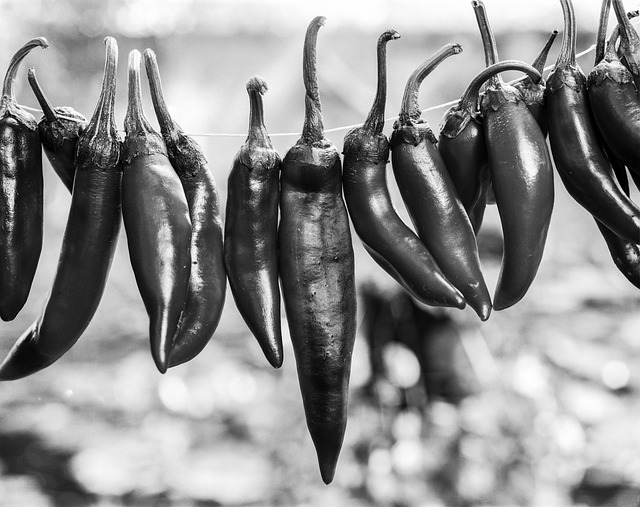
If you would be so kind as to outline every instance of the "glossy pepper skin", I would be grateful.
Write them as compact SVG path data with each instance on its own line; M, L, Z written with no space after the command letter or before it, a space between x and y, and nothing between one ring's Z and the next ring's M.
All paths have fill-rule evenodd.
M85 117L70 107L53 107L42 90L36 76L35 69L30 68L28 72L29 83L39 103L44 114L38 125L39 132L43 150L55 172L67 189L71 192L75 173L75 159L77 142L81 134L86 128L88 123Z
M512 86L499 81L489 83L481 103L492 184L503 230L503 251L502 262L494 297L494 310L501 310L511 307L523 298L536 276L543 254L552 213L554 198L553 169L544 134L533 116L529 111L520 92Z
M128 71L128 107L124 122L125 138L122 151L123 167L122 196L122 211L131 263L137 284L149 318L149 334L152 357L159 371L163 374L168 367L175 332L186 300L191 263L190 247L191 241L191 222L186 197L179 178L169 160L163 139L149 124L143 113L140 85L141 53L134 49L129 54Z
M164 99L156 56L150 48L144 51L145 64L155 111L171 164L179 177L187 200L192 229L190 250L191 262L188 291L179 325L174 335L169 364L170 368L188 362L199 354L211 339L219 323L225 301L226 287L226 275L224 263L223 234L217 186L201 148L198 143L186 134L170 115Z
M34 117L18 105L15 94L15 80L20 64L34 47L49 47L45 38L36 38L25 43L12 57L5 76L0 101L0 318L5 321L12 321L23 307L29 295L42 248L43 226L43 190L42 153L37 125Z
M287 153L283 161L281 177L279 244L279 263L283 297L293 346L308 429L316 448L322 480L328 485L333 479L347 423L348 389L356 326L356 297L354 275L354 258L347 212L342 196L341 160L337 149L324 135L321 107L316 76L316 48L317 32L326 19L320 16L313 19L306 32L303 56L303 75L305 87L305 120L301 139Z
M547 80L546 102L550 144L555 165L565 187L573 198L597 219L614 232L629 242L640 243L640 209L622 190L616 181L613 169L600 143L600 136L589 106L585 75L575 61L576 33L575 16L571 0L561 0L564 17L564 30L561 49L554 69Z
M76 160L76 173L70 208L52 288L42 314L20 337L0 367L0 380L17 379L39 371L53 363L75 344L90 322L101 300L117 243L121 220L121 187L120 144L114 119L114 109L116 86L117 46L115 39L107 36L105 70L100 98L87 128L78 140Z
M350 130L344 138L343 187L345 200L353 226L369 254L416 299L427 305L464 308L465 304L464 298L445 278L428 250L414 232L404 223L395 210L388 189L386 175L389 153L388 140L383 133L386 96L386 46L388 41L400 38L396 31L390 30L380 35L377 45L378 73L377 93L371 110L363 125Z
M604 0L599 29L595 65L589 75L587 84L590 108L603 140L614 156L636 173L640 173L640 97L637 95L632 74L621 61L616 50L616 42L621 31L622 24L615 29L610 40L605 49L604 39L606 31L606 13L610 0ZM632 31L633 29L625 15L624 20Z
M278 271L278 231L279 179L282 160L272 145L264 124L262 95L267 91L266 81L256 75L246 85L250 100L249 134L246 141L236 155L228 179L225 230L225 263L230 286L237 308L258 342L265 356L273 367L281 367L283 360L283 349L281 331L280 297Z
M418 99L419 86L425 77L440 63L447 58L461 52L461 47L455 43L443 47L413 72L406 85L399 118L396 122L390 141L393 171L402 197L418 235L432 255L444 275L461 293L482 320L488 319L491 311L491 299L481 271L474 231L437 147L437 141L429 125L422 120Z

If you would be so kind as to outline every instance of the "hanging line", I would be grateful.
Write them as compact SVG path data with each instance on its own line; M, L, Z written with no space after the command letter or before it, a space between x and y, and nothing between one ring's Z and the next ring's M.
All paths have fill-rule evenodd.
M247 133L187 133L186 135L193 137L219 137L246 138ZM460 99L450 101L420 110L424 113L456 105ZM351 125L331 128L323 130L326 133L330 133L348 130L362 126L363 122ZM269 133L269 137L298 137L302 134L298 132L285 132L281 133ZM596 44L592 44L590 47L581 52L576 54L576 59L593 52L596 48ZM79 122L78 118L72 118L58 113L58 117L72 121ZM22 108L35 112L41 113L43 112L39 109L21 105ZM384 120L385 123L397 120L398 116L389 117ZM525 79L525 77L521 77L508 82L509 85ZM554 68L554 65L549 65L542 70L548 71Z

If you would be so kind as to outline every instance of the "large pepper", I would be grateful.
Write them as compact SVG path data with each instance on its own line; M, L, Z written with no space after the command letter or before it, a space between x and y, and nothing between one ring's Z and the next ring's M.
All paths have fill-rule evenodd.
M455 43L443 47L413 72L406 85L399 118L396 122L390 141L393 171L401 194L419 237L431 253L445 277L457 288L482 320L488 319L491 311L491 299L482 274L474 231L437 147L437 141L429 125L422 119L418 99L419 86L427 75L440 63L447 58L461 52L461 47Z
M191 265L188 291L178 328L175 333L169 361L170 368L191 360L201 352L214 334L220 320L225 301L226 287L226 276L224 262L222 222L220 215L220 207L216 183L201 148L193 138L187 135L171 117L164 99L156 56L150 48L144 51L145 64L155 111L170 161L181 182L187 202L191 221Z
M23 307L28 297L41 253L43 234L43 191L42 152L36 119L17 104L15 93L15 79L20 64L32 49L38 47L48 48L48 42L43 37L29 40L16 52L11 60L5 76L0 101L0 319L7 321L13 320Z
M47 367L58 359L75 344L90 322L101 300L117 243L121 220L121 184L120 145L114 118L114 109L116 86L117 46L115 39L107 36L105 69L100 98L89 124L77 142L76 169L70 208L53 285L42 314L17 341L0 367L0 381L23 377Z
M237 308L260 345L270 364L275 367L280 367L283 360L280 309L280 293L278 285L278 256L277 241L279 189L281 158L273 147L264 124L262 96L267 90L266 82L256 75L246 85L250 100L250 112L249 131L247 139L236 155L228 178L225 232L225 261L230 286Z
M466 305L464 299L457 289L445 278L432 256L420 239L401 219L394 208L387 185L386 171L389 155L389 141L383 133L386 93L386 46L388 41L399 38L397 32L390 30L380 36L377 43L378 73L377 93L371 110L363 125L350 130L344 138L344 156L343 179L344 195L354 227L369 254L414 297L423 303L436 306L449 306L462 308Z
M163 139L149 124L142 109L140 83L140 68L141 56L139 50L132 50L129 55L128 72L128 106L124 124L126 134L122 150L123 168L122 197L122 211L132 268L149 318L149 335L152 356L159 371L164 373L168 367L175 332L186 300L191 263L190 249L191 239L191 223L188 206L182 185L169 160Z
M299 380L308 428L316 448L323 482L329 484L333 479L346 428L350 369L356 329L356 297L354 275L354 258L347 212L342 196L341 160L337 149L324 135L321 107L316 76L316 34L326 18L315 17L306 32L303 56L303 76L305 88L305 120L301 139L287 153L283 161L281 176L281 218L279 230L279 263L285 309L296 360Z

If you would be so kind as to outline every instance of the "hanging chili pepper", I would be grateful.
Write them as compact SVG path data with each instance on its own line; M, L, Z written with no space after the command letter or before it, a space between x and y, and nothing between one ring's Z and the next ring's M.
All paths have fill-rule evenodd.
M117 43L112 37L107 37L105 70L100 98L89 124L78 140L76 159L76 173L69 214L63 238L59 261L52 288L42 314L17 341L0 367L0 380L12 380L32 374L52 364L75 344L90 322L100 302L117 243L121 220L121 187L120 146L114 118L114 107L116 87Z
M443 47L413 72L406 84L399 117L395 124L390 141L393 171L401 194L419 237L433 256L445 277L461 292L467 302L484 321L489 317L491 310L491 300L480 267L476 240L473 229L440 154L437 147L437 141L429 125L422 119L418 99L419 86L427 75L445 59L462 51L458 44L450 44Z
M342 197L341 161L339 153L331 141L325 138L316 72L316 52L317 32L326 19L320 16L313 19L306 32L303 55L303 77L305 88L305 119L301 139L287 153L283 161L281 177L279 244L280 254L279 261L282 289L308 428L315 446L323 481L328 484L332 481L343 440L347 421L348 387L356 327L356 298L354 276L354 258L347 212Z
M278 286L278 257L277 242L279 187L279 176L282 160L272 145L264 124L262 95L267 91L266 81L255 75L246 85L250 100L250 112L249 131L247 139L236 155L228 178L225 232L225 262L230 286L237 308L260 345L270 364L278 369L282 364L283 358L280 311L280 294Z
M589 75L587 83L590 108L604 142L613 155L633 171L640 172L640 99L636 93L632 74L621 62L616 51L616 42L620 33L620 24L613 32L605 51L606 14L602 14L600 22L595 65ZM604 0L602 12L606 12L610 0Z
M393 205L387 185L386 170L389 154L388 140L383 133L386 96L386 42L401 37L393 29L380 35L377 45L378 76L377 91L372 108L362 127L353 128L344 137L344 156L343 179L344 197L355 229L369 254L416 299L428 305L463 308L465 304L464 298L445 278L432 256L418 237L399 217Z
M128 71L128 107L124 121L125 137L122 151L123 167L122 192L122 211L131 263L137 284L149 318L149 333L152 357L159 371L163 374L168 367L173 338L186 300L191 262L190 250L191 238L191 223L188 206L182 185L169 160L163 139L151 126L144 115L140 87L140 70L141 54L137 49L129 52Z
M5 321L13 320L24 306L29 294L42 249L43 227L43 191L42 154L37 124L34 117L18 105L15 94L15 81L18 69L24 58L36 47L48 48L48 42L41 37L26 42L12 57L5 75L0 103L0 318Z
M52 167L67 189L71 192L75 173L75 158L77 141L88 123L85 117L70 107L53 107L43 92L36 77L35 69L30 68L28 72L29 83L43 111L43 116L38 124L38 128L43 150Z
M188 205L191 222L191 264L188 293L179 325L174 336L169 363L170 368L189 361L202 351L213 335L219 323L224 305L226 290L226 275L224 263L223 236L217 187L201 148L196 141L189 137L171 117L164 99L156 55L150 48L143 53L155 112L168 153L169 159L182 184Z
M481 104L492 184L503 230L503 252L501 268L494 297L494 310L510 308L524 297L537 273L543 254L552 212L554 199L553 168L543 132L528 109L521 94L514 87L503 82L490 80Z
M577 202L611 230L628 241L636 243L640 242L640 209L621 189L615 178L614 172L600 143L600 137L590 109L586 87L586 78L575 59L576 36L575 15L571 0L561 0L564 18L564 30L561 49L554 69L547 80L547 116L551 149L557 170L567 190Z
M630 22L629 17L626 13L622 0L611 0L620 29L620 44L619 51L625 63L631 74L637 91L640 95L640 37L634 27Z

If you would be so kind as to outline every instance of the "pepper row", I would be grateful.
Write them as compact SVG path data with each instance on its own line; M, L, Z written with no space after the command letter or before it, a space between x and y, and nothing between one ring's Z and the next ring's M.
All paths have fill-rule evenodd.
M596 65L587 80L575 61L576 21L571 0L560 0L564 16L563 46L545 87L541 74L556 31L531 66L516 60L500 61L483 2L472 1L482 38L487 68L472 79L457 104L445 113L438 138L422 118L417 96L423 79L463 48L448 43L417 67L406 83L399 116L389 140L383 133L386 93L386 45L400 35L391 29L380 36L377 45L378 77L373 107L363 124L345 134L343 157L325 135L316 71L316 38L325 18L317 16L307 28L303 54L305 115L301 138L281 159L265 129L262 97L268 85L258 76L246 83L250 106L248 137L234 159L227 186L226 221L222 224L216 186L200 146L173 121L164 100L157 60L152 50L128 54L128 106L124 121L125 139L119 140L114 115L118 50L116 40L107 36L104 76L99 102L89 122L72 108L51 106L31 68L27 77L44 114L39 123L15 102L14 82L19 64L33 47L48 47L44 38L30 40L14 55L5 78L0 109L2 188L0 207L0 315L4 321L15 318L28 296L42 246L42 149L72 197L55 279L41 315L19 338L0 367L0 381L21 378L49 366L67 352L82 335L100 303L123 220L133 273L149 318L149 339L153 359L159 371L187 362L200 353L214 334L222 313L227 279L237 307L272 367L283 364L280 286L293 348L308 428L316 448L323 481L332 482L346 427L350 368L356 329L356 298L351 224L370 256L414 298L430 306L470 307L485 321L492 311L512 307L525 296L541 264L554 201L552 158L567 190L594 217L619 269L640 288L640 209L630 198L625 166L636 182L640 182L640 101L638 97L640 41L619 0L602 0ZM504 248L501 268L493 300L483 277L476 240L486 205L496 203L502 224ZM143 59L160 132L155 132L144 115L141 97L141 66ZM388 159L413 227L397 215L387 185ZM499 77L506 70L520 70L526 77L512 87ZM611 3L619 25L607 43L606 28Z

